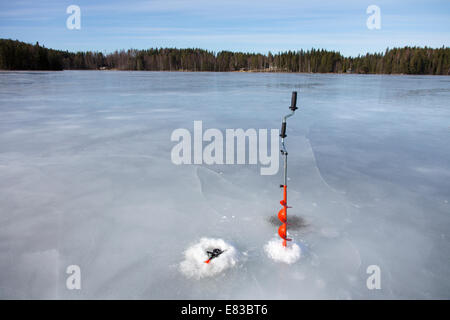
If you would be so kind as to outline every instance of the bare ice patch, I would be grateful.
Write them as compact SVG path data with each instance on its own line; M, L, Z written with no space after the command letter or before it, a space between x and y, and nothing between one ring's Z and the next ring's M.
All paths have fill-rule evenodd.
M237 261L237 250L232 246L221 239L201 238L199 242L188 248L185 252L185 259L180 264L179 269L184 275L190 278L200 279L200 278L213 276L223 271L236 265ZM204 263L208 259L207 250L211 251L216 248L220 249L224 251L220 256L210 261L210 263Z
M273 259L274 261L286 263L291 264L299 260L301 254L301 250L299 246L294 242L288 242L287 247L283 247L281 238L276 238L269 241L264 247L264 249L269 258Z

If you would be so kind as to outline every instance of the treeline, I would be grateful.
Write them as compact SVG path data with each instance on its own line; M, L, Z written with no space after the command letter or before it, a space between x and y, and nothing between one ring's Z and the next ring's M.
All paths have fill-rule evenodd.
M344 57L339 52L315 49L263 54L222 51L217 53L201 49L180 49L166 48L142 50L129 49L106 54L99 52L79 52L75 53L45 48L38 43L34 45L12 40L0 39L0 69L7 70L66 70L70 69L81 70L104 69L128 70L169 71L248 71L273 72L339 73L386 74L411 74L450 75L450 47L432 48L409 47L388 49L383 53L368 54L356 57Z

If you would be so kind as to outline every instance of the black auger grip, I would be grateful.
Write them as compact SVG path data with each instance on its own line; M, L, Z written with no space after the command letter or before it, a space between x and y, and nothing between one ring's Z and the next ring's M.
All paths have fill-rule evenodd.
M292 94L291 100L291 104L290 108L293 112L294 111L299 108L296 107L297 99L297 91L293 91Z
M282 122L281 132L280 136L281 138L285 138L287 136L286 133L286 122Z

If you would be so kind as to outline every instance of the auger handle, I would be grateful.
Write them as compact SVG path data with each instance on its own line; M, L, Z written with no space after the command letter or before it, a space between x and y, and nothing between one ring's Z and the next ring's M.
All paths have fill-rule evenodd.
M298 109L296 105L297 103L297 91L293 91L292 93L291 100L291 105L289 108L292 112L291 114L287 115L283 118L282 124L280 137L283 139L286 137L287 137L286 132L286 128L287 124L286 123L286 119L294 114L295 110Z
M293 112L294 111L299 108L296 107L297 101L297 91L293 91L292 93L291 100L291 104L290 108Z
M284 122L286 121L282 122L281 132L280 136L281 138L285 138L287 136L286 133L286 122Z

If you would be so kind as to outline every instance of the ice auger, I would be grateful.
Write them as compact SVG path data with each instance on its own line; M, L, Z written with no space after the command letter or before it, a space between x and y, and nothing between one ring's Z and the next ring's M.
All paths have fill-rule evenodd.
M283 200L279 201L283 208L278 212L278 217L282 224L279 228L278 231L279 236L283 239L283 246L286 247L287 245L287 241L291 241L291 239L287 238L287 209L292 207L287 206L287 158L288 154L287 150L285 146L286 130L286 119L294 115L296 109L299 109L296 107L297 99L297 91L293 91L291 99L291 105L289 108L291 111L291 113L283 117L280 138L281 136L281 155L284 156L284 184L280 185L280 188L283 188Z

